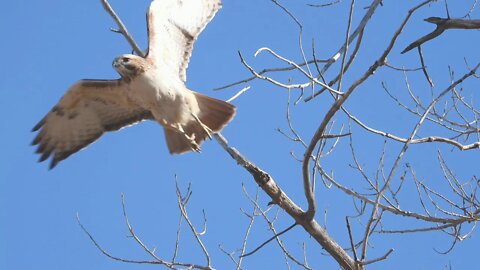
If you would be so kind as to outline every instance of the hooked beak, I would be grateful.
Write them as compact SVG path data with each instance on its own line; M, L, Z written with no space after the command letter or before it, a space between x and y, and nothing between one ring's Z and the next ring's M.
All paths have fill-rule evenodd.
M114 59L112 63L112 65L114 68L118 68L120 66L120 62L118 57Z

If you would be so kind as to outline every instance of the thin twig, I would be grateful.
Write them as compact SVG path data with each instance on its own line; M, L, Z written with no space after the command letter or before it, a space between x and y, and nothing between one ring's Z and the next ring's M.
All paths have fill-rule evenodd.
M421 46L418 46L418 51L421 63L422 69L423 72L428 82L433 89L434 85L434 84L431 78L428 73L426 68L424 59L422 51Z
M125 26L122 21L113 9L108 1L109 0L101 0L101 2L104 8L110 15L114 20L118 26L120 28L114 32L116 32L122 34L126 39L137 55L144 57L146 57L144 53L139 47L136 43L132 36L129 32Z
M267 240L256 248L250 252L246 253L240 257L246 257L254 254L255 253L270 242L274 240L278 237L292 229L297 225L299 224L295 223L290 226L282 231L276 234Z
M188 225L192 233L198 244L201 248L205 256L207 263L208 267L212 268L211 267L211 259L209 254L203 242L200 238L201 234L204 234L202 233L198 233L189 218L187 213L186 208L185 202L182 201L182 198L179 186L178 185L178 181L175 177L176 190L178 205L179 208L181 213Z

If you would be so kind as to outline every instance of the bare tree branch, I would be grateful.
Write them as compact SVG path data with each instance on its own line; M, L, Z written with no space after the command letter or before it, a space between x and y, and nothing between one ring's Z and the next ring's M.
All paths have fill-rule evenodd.
M130 235L135 241L146 253L155 260L150 261L134 260L126 259L114 256L101 247L95 239L80 221L79 215L77 213L77 221L79 225L82 229L88 236L95 246L106 256L111 259L122 262L126 263L139 264L153 264L162 265L170 269L175 269L175 270L183 268L191 269L214 270L210 265L204 266L194 264L175 262L175 258L170 262L162 259L156 255L154 250L152 250L145 245L142 240L138 237L130 223L126 212L125 205L124 196L122 193L122 210L126 225L129 231ZM188 217L184 217L189 223Z
M113 9L109 3L108 0L101 0L101 2L104 8L116 22L119 28L120 29L113 31L122 34L126 39L137 55L144 57L145 55L144 53L139 47L136 43L131 35L119 17Z
M186 210L186 206L187 200L182 200L182 198L177 179L175 179L176 185L176 190L178 205L180 212L187 223L192 233L198 244L201 248L205 256L207 263L207 267L211 269L211 259L209 254L203 242L200 238L200 236L204 234L206 230L206 220L204 215L204 231L199 233L195 228L188 216L188 214ZM187 190L187 194L189 194L191 190Z
M270 175L262 170L246 158L237 150L229 146L225 138L219 134L215 134L214 137L220 144L230 155L237 163L250 173L256 182L267 194L273 201L283 209L317 241L322 245L322 247L334 257L343 269L356 269L354 261L350 257L328 234L315 220L309 220L305 219L305 215L302 209L287 196Z
M255 253L270 242L274 240L278 237L292 229L298 224L296 223L293 224L280 232L276 234L267 240L256 248L250 252L244 254L240 257L246 257L254 254Z
M473 20L455 19L434 17L430 17L424 20L430 23L436 24L436 29L432 32L426 35L415 41L406 47L401 53L405 53L411 50L416 47L418 47L426 42L435 38L442 34L445 31L449 29L480 29L480 20Z
M478 185L469 189L456 177L439 154L439 162L446 183L455 197L451 198L428 186L416 176L415 171L408 165L398 174L403 158L410 145L432 142L450 145L462 150L480 149L480 140L472 142L471 136L480 138L479 119L480 112L464 98L460 84L470 77L478 77L479 63L460 78L455 80L452 72L450 85L437 95L432 95L430 102L424 104L413 92L405 75L408 95L413 106L408 106L390 93L385 84L381 84L385 90L400 106L418 119L409 136L401 137L369 126L344 107L349 98L362 85L378 70L384 66L404 72L421 70L432 88L434 83L427 71L420 45L437 36L447 29L477 29L477 21L460 20L433 18L425 20L437 25L438 34L427 39L423 38L409 45L418 48L421 65L419 69L396 68L388 64L387 60L400 35L415 12L435 0L426 0L410 9L381 54L371 65L362 65L369 68L357 74L362 74L355 80L346 77L347 71L355 60L362 43L364 30L382 0L373 0L362 19L351 34L355 0L351 0L350 11L343 46L328 60L317 60L315 48L313 44L313 60L307 61L303 47L302 36L303 26L291 11L276 0L270 0L286 13L299 28L298 43L302 59L299 63L295 62L267 47L259 48L254 56L264 52L268 53L276 59L287 64L286 68L266 68L259 72L249 65L239 51L240 62L252 73L253 77L219 88L225 88L259 79L289 91L286 113L289 132L278 131L305 149L304 156L298 159L292 151L292 156L302 163L302 176L304 192L308 205L307 210L303 210L277 183L270 174L250 161L240 151L230 146L222 134L214 134L214 138L237 163L252 176L255 182L271 199L268 210L262 210L258 203L258 192L255 199L247 195L254 206L251 213L242 212L250 219L240 250L228 252L220 246L220 250L226 254L235 265L237 270L242 269L242 259L254 253L269 242L276 240L284 255L287 269L292 261L304 269L309 269L304 245L305 264L294 258L286 249L280 235L299 225L335 259L342 269L363 270L367 265L387 259L394 249L379 258L367 259L367 251L371 246L371 236L375 233L409 233L431 231L441 231L452 237L453 241L448 251L458 242L468 237L480 219L480 209L477 194ZM348 217L347 226L350 242L350 249L344 249L328 235L326 228L321 227L315 219L317 205L315 193L316 177L320 177L326 188L336 188L354 200L359 219L366 230L358 237L354 237ZM334 102L327 110L310 141L305 141L294 127L290 103L291 89L298 89L299 97L294 104L303 99L304 91L310 87L313 94L304 101L310 100L327 90ZM384 148L380 154L374 175L369 175L353 148L353 132L350 126L349 133L343 133L344 123L338 124L334 118L340 109L345 113L350 124L355 123L370 134L380 135L385 138ZM368 191L361 191L344 185L334 178L334 173L322 167L324 159L334 150L341 138L349 135L353 161L350 166L358 173ZM177 198L181 215L174 254L171 267L183 266L175 262L178 249L181 222L184 218L207 259L207 266L199 269L211 269L210 257L200 237L206 230L206 219L204 214L204 232L198 232L189 219L185 209L191 189L183 199L177 184ZM256 216L263 216L274 236L249 253L245 253L248 238ZM417 212L400 209L400 194L407 176L412 179L419 199ZM294 219L294 224L278 233L273 225L278 216L272 220L265 214L274 203ZM389 229L382 221L384 216L418 219L423 225L418 228ZM416 135L427 120L455 135L453 136L443 134L421 137ZM390 169L386 168L386 156L391 152L386 143L391 140L404 144ZM270 77L268 73L298 71L303 81L297 82L289 78L284 82ZM158 263L160 259L135 236L124 210L125 219L130 232L138 244L153 258L155 263L167 265L169 262ZM111 15L120 27L119 32L128 40L133 40L110 6ZM330 82L326 78L331 74L324 74L341 57L341 64ZM233 101L248 90L251 86L247 86L227 101ZM439 102L450 92L452 99L442 107ZM104 251L81 225L94 244L107 256L115 258ZM349 54L349 46L356 39L355 49ZM393 182L397 177L401 180L398 184ZM344 89L346 82L354 82ZM338 82L338 90L331 87ZM353 258L346 252L351 249ZM190 264L186 268L196 268ZM472 222L473 226L463 225ZM312 63L316 68L310 69ZM315 89L317 84L321 89Z

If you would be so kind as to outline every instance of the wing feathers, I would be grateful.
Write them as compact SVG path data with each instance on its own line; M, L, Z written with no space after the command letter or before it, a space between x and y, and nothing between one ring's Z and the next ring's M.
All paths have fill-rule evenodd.
M186 70L193 48L193 44L199 35L221 7L221 0L153 0L149 9L147 18L149 38L149 47L148 58L153 59L155 63L160 63L169 66L176 75L177 73L184 82L186 79Z
M84 80L74 84L61 99L52 109L31 131L38 131L37 135L32 142L32 145L38 145L37 152L40 156L39 162L43 161L52 156L50 168L55 167L60 161L65 159L74 153L87 146L96 140L106 131L113 131L146 119L153 119L151 113L139 107L129 100L126 87L121 80L109 81L102 81Z
M52 157L50 167L54 167L61 161L97 140L104 132L117 130L146 119L153 119L152 113L140 107L131 101L127 92L126 82L121 80L83 80L74 84L48 114L33 127L32 132L39 132L31 143L38 146L36 151L40 156L40 162ZM165 76L178 76L181 80L186 81L186 70L192 51L194 43L199 35L221 7L221 0L152 0L147 16L149 43L149 48L146 60L162 70ZM197 94L196 96L201 112L198 117L214 131L218 131L233 118L235 110L232 105ZM183 152L191 149L189 141L166 130L167 142L171 152ZM199 144L208 136L203 128L195 122L185 126L186 134L199 134L195 139Z

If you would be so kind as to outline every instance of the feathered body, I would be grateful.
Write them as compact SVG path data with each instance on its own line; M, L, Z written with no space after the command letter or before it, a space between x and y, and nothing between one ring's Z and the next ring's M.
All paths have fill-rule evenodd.
M220 0L153 0L148 11L149 51L145 58L139 56L127 54L114 59L113 66L122 77L117 80L83 80L74 84L51 111L34 127L33 131L40 131L32 143L39 145L37 153L41 154L40 162L52 157L51 168L64 159L96 140L106 131L114 131L142 120L155 120L164 127L166 140L170 153L180 153L200 150L199 146L211 133L220 131L235 115L235 106L190 90L185 86L186 70L195 40L206 25L210 21L221 6Z

